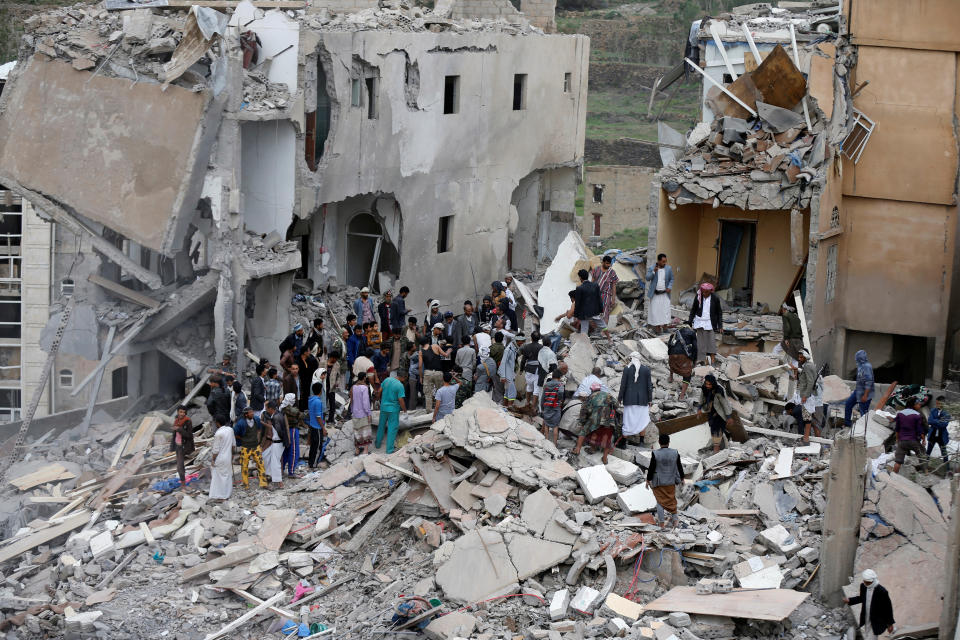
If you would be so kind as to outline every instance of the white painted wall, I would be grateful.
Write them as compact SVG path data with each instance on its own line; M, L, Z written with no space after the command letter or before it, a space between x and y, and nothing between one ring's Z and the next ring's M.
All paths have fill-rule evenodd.
M297 151L297 140L293 124L288 120L261 121L246 121L241 124L241 189L243 197L244 222L247 228L258 233L268 233L275 230L283 238L291 222L295 192L295 178Z

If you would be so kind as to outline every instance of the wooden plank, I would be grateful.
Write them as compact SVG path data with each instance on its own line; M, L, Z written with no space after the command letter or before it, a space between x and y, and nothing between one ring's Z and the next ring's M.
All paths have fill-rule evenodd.
M111 496L115 493L137 472L144 462L144 455L141 450L132 458L118 471L108 480L101 491L95 499L93 505L96 509L101 510L104 505Z
M214 640L232 631L258 615L272 606L285 597L285 592L282 590L270 598L259 605L242 616L219 630L206 636L203 640Z
M0 563L4 562L49 541L53 540L82 526L86 523L89 517L88 512L82 512L71 516L61 523L31 534L20 540L13 543L0 551Z
M781 621L790 615L810 594L787 589L736 590L731 592L705 595L696 595L696 587L675 587L661 597L647 604L645 608L649 611L684 612L691 614L710 615L760 620Z
M54 463L45 466L31 473L10 480L10 483L22 491L29 489L33 487L55 481L75 478L77 475L67 470L61 463Z
M399 473L404 476L424 484L427 484L426 480L421 476L411 471L383 460L377 459L376 461L380 464Z
M246 600L256 605L260 605L264 603L264 601L246 591L235 588L230 588L229 590ZM284 618L293 620L300 619L298 615L290 611L284 610L274 606L269 606L268 610Z
M150 309L155 309L161 306L161 302L147 296L122 285L109 280L96 274L89 274L88 281L99 286L104 289L127 301L146 307Z
M71 498L64 496L30 496L27 500L31 503L67 503L71 502Z
M745 382L778 374L790 370L790 365L782 364L776 366L751 373L742 375L734 379L739 382Z
M756 87L763 96L763 102L787 109L793 109L806 94L807 84L805 79L783 47L779 44L765 56L763 62L750 74Z
M69 513L83 502L84 502L85 498L84 496L79 496L78 498L72 499L70 503L58 511L48 518L49 522L55 520Z
M181 575L180 582L185 582L198 577L204 576L214 570L225 569L246 561L261 553L266 550L256 545L249 545L234 550L218 558L208 561L187 569Z
M290 531L297 514L296 509L278 509L267 513L257 535L257 542L267 550L279 551L280 548Z
M453 509L458 507L451 497L451 479L453 472L446 458L442 461L435 461L431 459L425 461L416 454L412 452L410 459L414 466L421 474L430 490L436 498L443 514Z
M144 522L140 522L138 525L140 530L144 535L145 540L146 544L151 545L155 544L156 541L148 525Z
M756 516L760 515L760 511L752 509L716 509L711 510L714 515L725 517L737 517Z
M706 416L698 416L695 414L688 416L684 416L655 422L659 433L670 435L697 426L707 423Z
M119 461L123 454L127 444L130 439L131 435L128 431L127 433L125 433L121 442L118 447L117 451L110 465L109 469L114 469L118 466Z
M122 455L131 455L140 451L144 451L151 445L155 431L164 423L164 420L158 416L152 415L146 415L142 420L137 430L127 444Z
M744 428L747 432L770 436L781 437L793 440L801 440L804 436L801 434L795 434L783 431L774 430L751 426L745 426ZM822 444L833 445L833 440L829 439L812 436L810 436L809 441Z
M377 528L406 496L410 489L409 483L403 483L398 487L388 499L361 528L353 538L340 548L343 552L355 552L361 547Z
M796 306L797 314L801 324L802 336L804 347L811 355L811 362L813 362L812 349L806 321L802 298L799 290L794 290L794 301Z

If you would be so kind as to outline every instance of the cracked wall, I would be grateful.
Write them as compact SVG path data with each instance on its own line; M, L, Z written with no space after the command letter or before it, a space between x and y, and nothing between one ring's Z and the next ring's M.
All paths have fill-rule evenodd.
M536 170L570 168L569 174L556 174L556 193L574 193L583 148L588 49L588 40L580 36L522 37L503 34L389 33L373 31L357 33L322 33L318 54L325 61L331 97L338 104L324 156L315 174L298 161L299 204L301 217L320 211L321 206L368 193L393 193L404 215L399 280L411 287L413 300L429 296L456 297L473 290L472 264L478 283L489 282L506 267L510 224L511 198L521 179ZM380 80L377 118L369 119L366 94L358 107L351 104L351 81L377 68ZM437 254L437 230L440 216L454 216L453 251ZM444 80L451 75L460 76L458 113L443 113ZM343 251L345 238L332 233L343 224L328 206L325 245L334 252ZM525 109L512 110L513 74L527 74ZM335 255L327 274L311 273L315 281L331 276L344 281L343 264ZM551 212L569 229L573 223L571 196L567 218L564 207L555 204ZM571 90L564 93L564 73L571 73ZM560 203L566 198L547 195L547 199ZM415 65L419 79L413 83L411 69Z

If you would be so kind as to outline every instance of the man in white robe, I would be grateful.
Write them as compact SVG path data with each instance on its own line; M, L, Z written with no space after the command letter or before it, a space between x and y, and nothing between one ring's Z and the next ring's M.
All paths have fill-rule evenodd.
M218 428L214 435L211 448L213 457L213 462L211 468L211 479L209 493L209 498L215 500L224 500L231 497L233 486L233 453L236 445L234 431L230 425L221 423L222 417L214 418Z

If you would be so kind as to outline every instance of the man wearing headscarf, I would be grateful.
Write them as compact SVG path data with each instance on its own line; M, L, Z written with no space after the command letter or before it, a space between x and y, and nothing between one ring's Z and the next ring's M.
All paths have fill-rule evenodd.
M599 287L603 309L603 317L605 322L609 322L609 317L616 303L616 286L619 280L615 270L612 267L612 257L606 254L602 259L600 266L593 268L590 273L590 278Z
M594 383L591 387L591 396L582 402L577 422L571 428L571 433L577 437L577 442L571 454L578 455L586 439L591 436L591 442L595 440L603 452L602 460L605 465L613 445L623 436L617 418L617 401L613 396L602 390L600 383Z
M618 399L623 406L623 435L628 436L642 434L650 423L649 406L653 396L652 376L649 367L644 365L638 352L634 351L630 355L630 360L622 375Z
M299 356L304 344L305 334L303 325L298 323L293 326L292 333L288 336L280 343L279 347L281 359L287 351L293 351L292 355L295 357Z
M711 364L711 356L717 353L716 336L722 333L722 310L719 300L713 295L714 285L708 282L703 282L700 286L689 315L688 323L695 330L697 337L697 353L698 361Z
M269 400L260 417L263 430L260 446L264 465L266 472L270 477L272 482L277 483L279 488L283 488L282 463L282 455L289 437L285 419L282 413L278 410L278 406L275 401Z
M353 302L353 309L359 324L366 325L371 322L376 322L377 316L373 300L369 298L370 291L369 287L363 287L360 291L360 297Z
M862 574L862 581L859 588L859 595L852 598L843 598L844 603L849 605L862 604L859 619L859 626L864 628L864 640L876 640L885 631L892 634L894 630L894 620L892 603L887 590L880 585L876 572L871 569L866 569Z
M479 311L479 319L481 324L485 324L490 322L491 317L494 308L492 296L488 295L483 296L481 307Z
M662 333L666 325L671 324L672 316L670 307L671 301L671 295L674 278L672 267L667 264L667 254L660 253L657 257L657 261L647 269L646 278L647 284L647 295L650 299L648 310L648 325L652 326L657 333Z
M867 416L868 411L874 395L875 387L873 368L864 350L858 350L855 355L857 369L855 389L845 402L844 425L849 427L851 423L853 407L858 405L861 416Z
M505 403L509 408L517 397L517 391L515 381L517 360L520 348L523 346L525 339L524 333L520 332L506 345L499 365L497 375L501 378L501 383L504 388L504 397Z
M697 412L698 416L706 415L711 433L711 437L714 453L719 452L728 433L728 427L733 421L733 409L722 388L718 385L716 377L712 374L706 374L701 390L701 401Z
M796 394L800 397L801 420L804 425L803 443L809 443L811 427L818 438L821 434L819 427L815 425L813 417L818 405L818 399L816 395L817 372L810 353L805 349L801 349L798 358L799 367L792 367L797 376Z
M429 300L428 311L425 317L424 322L425 332L429 327L433 327L438 324L443 324L443 314L440 310L440 302L435 299Z

